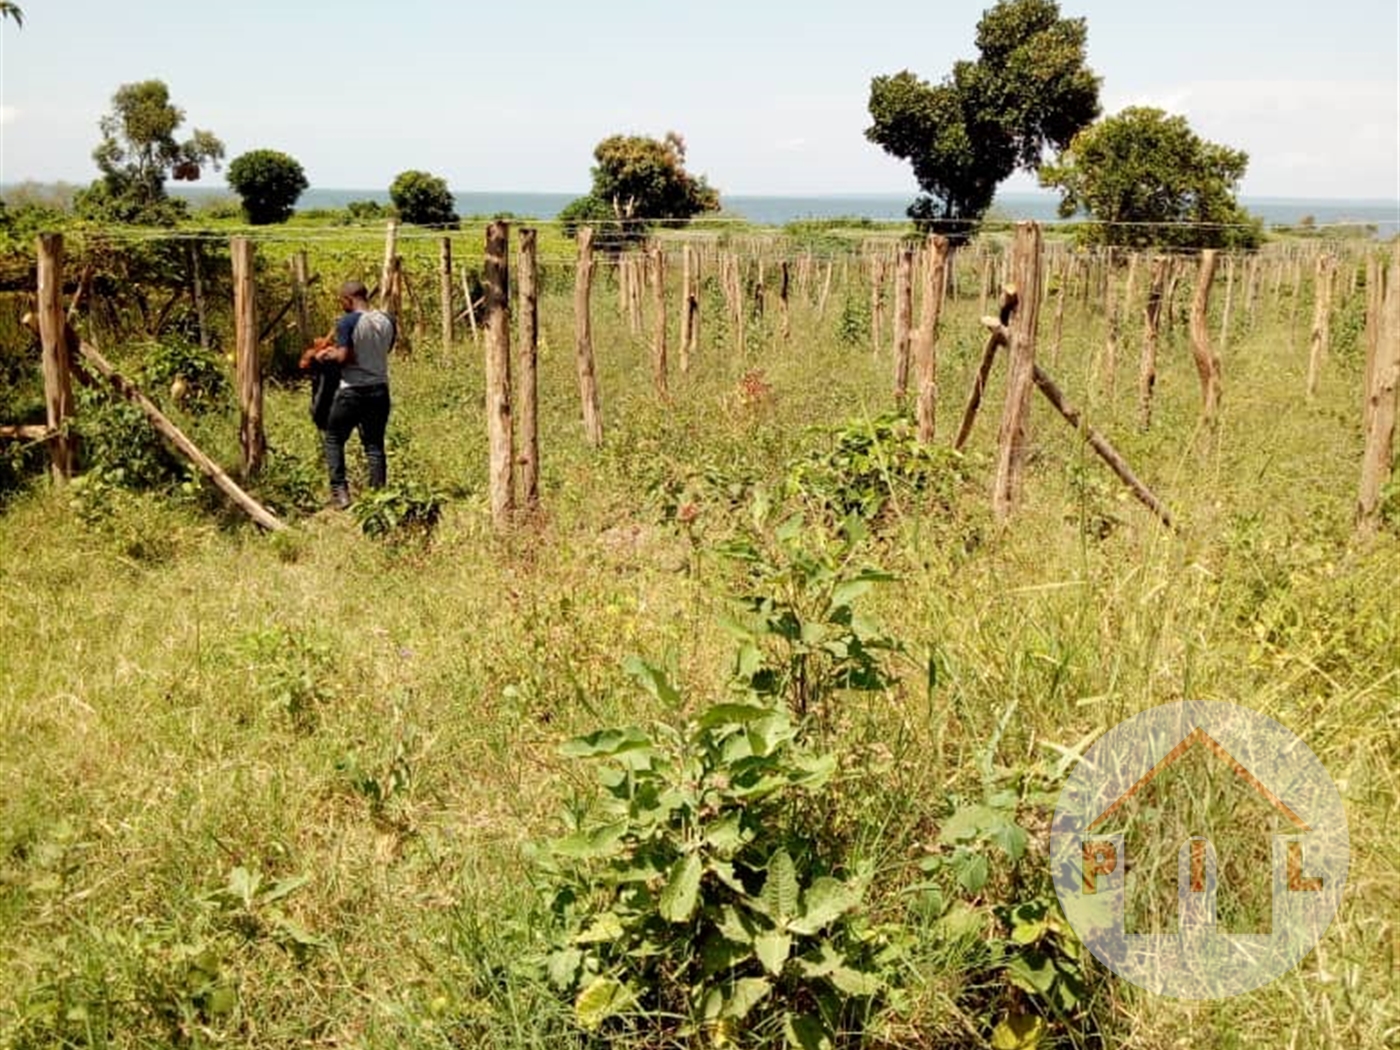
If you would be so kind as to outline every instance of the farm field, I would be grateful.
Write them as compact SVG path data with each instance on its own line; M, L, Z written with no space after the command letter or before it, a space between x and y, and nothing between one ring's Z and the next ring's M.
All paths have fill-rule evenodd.
M318 438L290 368L300 334L280 320L263 344L268 458L249 490L293 527L262 534L202 483L156 462L158 445L138 418L80 394L78 433L102 470L64 486L14 480L0 512L0 1045L150 1047L832 1046L761 1011L686 1025L656 988L617 993L613 1009L580 1005L586 975L560 972L561 891L588 855L561 860L547 846L592 825L597 762L566 742L611 727L683 732L719 703L751 700L771 666L804 745L832 758L821 786L775 812L793 821L783 842L818 874L861 886L849 943L871 947L858 994L865 1007L835 1046L1386 1047L1400 1038L1396 852L1390 840L1400 819L1400 500L1392 483L1376 535L1359 537L1353 520L1362 455L1366 245L1344 244L1321 375L1307 396L1312 256L1261 254L1261 275L1277 259L1308 277L1245 284L1248 258L1230 262L1233 297L1217 274L1208 325L1224 368L1218 423L1200 424L1201 396L1187 334L1193 263L1166 308L1150 430L1139 424L1137 378L1147 264L1120 315L1116 363L1105 360L1112 311L1051 268L1036 360L1167 505L1178 527L1171 531L1133 499L1079 435L1035 394L1020 505L1007 523L993 517L991 493L1007 356L999 355L979 418L962 455L949 451L987 334L984 288L1010 237L957 254L956 287L938 327L937 439L921 450L908 417L893 415L893 266L874 348L869 260L893 249L879 234L701 239L700 336L688 373L676 366L680 236L671 238L669 398L653 391L650 292L641 295L639 326L620 308L616 269L601 256L591 300L605 436L595 450L584 441L574 360L573 244L547 229L541 247L540 353L541 508L503 536L491 526L482 347L463 326L452 346L437 339L436 239L403 241L410 348L395 360L389 437L391 491L401 498L326 511ZM1046 857L1050 813L1066 771L1088 742L1124 718L1183 698L1226 701L1262 712L1298 734L1321 759L1345 800L1352 864L1343 903L1327 935L1294 971L1256 991L1218 1002L1152 997L1113 976L1078 947L1058 916ZM210 380L208 409L170 397L171 340L133 337L133 305L115 293L77 318L127 376L161 377L151 392L202 447L232 472L239 459L238 416L228 389ZM312 330L325 331L334 316L330 292L344 277L375 274L381 232L286 231L259 244L259 312L270 318L288 297L286 259L306 250L318 283ZM7 359L29 353L21 296L6 296L0 322ZM720 283L719 259L737 258L742 274L742 346ZM206 362L230 371L228 301L215 307ZM1019 834L950 831L976 806ZM480 231L453 238L457 261L476 276ZM792 262L788 333L782 331L776 266ZM802 984L774 986L794 1011L819 1011ZM703 966L675 942L658 973ZM416 531L394 515L441 510ZM1128 295L1122 263L1105 280ZM815 827L810 856L794 843Z

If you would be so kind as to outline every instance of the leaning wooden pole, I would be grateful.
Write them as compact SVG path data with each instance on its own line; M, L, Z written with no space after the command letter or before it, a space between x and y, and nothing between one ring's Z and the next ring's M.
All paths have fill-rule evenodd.
M486 232L484 278L486 289L487 332L485 358L486 402L489 451L489 490L492 521L498 533L510 528L515 505L514 492L514 465L511 372L509 273L509 225L498 219L489 225Z
M1372 367L1368 370L1367 403L1364 415L1366 430L1361 483L1357 509L1357 524L1362 534L1370 534L1378 528L1381 494L1393 471L1398 399L1400 395L1400 242L1392 250L1389 273L1377 279L1378 295L1372 295L1372 301L1380 300L1381 305L1375 328L1377 349Z
M595 448L603 443L603 429L591 331L591 293L593 274L592 244L594 233L592 227L580 227L577 234L578 257L574 297L576 366L579 384L585 433L588 443Z
M54 480L60 484L72 477L76 464L74 441L67 431L67 421L74 415L74 402L68 365L69 358L65 332L66 322L62 300L64 242L62 234L47 233L37 236L37 263L38 318L42 348L42 366L47 426L54 436L49 444L51 471Z
M1033 222L1019 222L1015 229L1011 273L1020 301L1008 333L1009 365L1007 391L998 439L997 466L993 491L993 510L997 520L1004 521L1012 514L1019 497L1028 445L1028 423L1030 396L1034 381L1036 333L1040 302L1041 258L1042 240L1040 226Z
M234 289L235 365L240 413L241 474L246 478L253 477L261 470L266 448L266 440L263 423L263 391L258 350L258 329L254 275L254 246L247 237L233 237L230 244Z
M927 259L924 267L919 322L914 344L917 391L916 402L917 437L919 442L926 445L934 440L936 425L937 371L937 328L943 301L943 290L950 248L948 238L942 235L932 234L926 240Z
M1221 396L1221 367L1219 358L1211 348L1208 320L1209 299L1217 262L1216 249L1203 249L1201 255L1198 276L1190 313L1190 332L1193 355L1202 391L1202 421L1208 425L1215 425Z
M537 230L523 227L520 234L518 278L519 296L519 424L520 452L519 456L521 498L525 511L533 513L539 505L538 364L538 287Z
M216 463L206 455L134 385L120 374L95 347L78 339L69 328L68 342L124 398L138 407L156 430L169 440L181 453L259 526L270 531L284 529L285 525L249 495Z
M997 318L984 318L983 324L989 328L988 335L974 380L953 445L954 451L961 451L969 438L976 420L998 348L1004 345L1008 334L1010 323L1019 301L1017 289L1008 283L1003 289L999 305L999 314Z
M1056 384L1039 366L1035 366L1033 373L1035 385L1067 422L1078 430L1082 430L1086 439L1095 451L1132 492L1134 496L1154 513L1164 525L1171 529L1174 525L1172 515L1165 505L1133 472L1127 462L1109 442L1091 426L1084 425L1079 411L1069 404Z

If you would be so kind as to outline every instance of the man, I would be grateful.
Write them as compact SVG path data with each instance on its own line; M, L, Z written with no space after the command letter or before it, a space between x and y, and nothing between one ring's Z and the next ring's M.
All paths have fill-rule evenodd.
M358 429L368 465L370 488L381 488L387 481L385 435L390 409L388 357L396 338L396 326L389 314L370 308L367 287L360 281L346 281L339 290L339 304L344 314L337 324L333 346L318 350L315 359L340 365L340 378L324 431L324 449L330 480L332 505L343 510L351 504L346 472L345 446L352 432Z

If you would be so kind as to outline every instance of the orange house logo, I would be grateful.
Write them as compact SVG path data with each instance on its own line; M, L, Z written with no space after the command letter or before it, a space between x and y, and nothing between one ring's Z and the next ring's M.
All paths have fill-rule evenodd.
M1186 702L1153 709L1112 728L1087 751L1062 790L1051 832L1052 875L1067 918L1090 950L1119 975L1152 991L1184 998L1219 998L1247 991L1290 970L1325 932L1344 887L1348 856L1345 815L1339 794L1319 761L1299 738L1266 716L1229 704ZM1198 778L1208 775L1219 791L1204 790ZM1225 900L1226 921L1217 921L1217 902Z

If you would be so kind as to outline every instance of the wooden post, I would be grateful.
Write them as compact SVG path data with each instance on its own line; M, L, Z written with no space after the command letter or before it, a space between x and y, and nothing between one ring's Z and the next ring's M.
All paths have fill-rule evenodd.
M304 250L299 250L292 256L291 265L294 287L294 294L297 313L296 317L299 346L302 350L311 345L314 335L312 331L309 296L309 272L307 254Z
M191 269L192 297L195 309L199 344L202 350L208 350L210 345L206 305L200 259L201 251L198 240L189 242L188 255Z
M902 408L906 400L910 365L913 304L913 270L914 254L911 249L904 248L899 251L896 264L894 336L893 344L895 401Z
M1034 383L1035 357L1035 338L1040 302L1039 286L1041 270L1040 263L1042 239L1039 225L1033 222L1021 222L1016 224L1011 271L1020 299L1008 334L1009 362L1007 393L998 439L997 467L993 493L993 510L998 520L1005 521L1013 511L1020 492L1021 480L1028 444L1027 432L1030 396Z
M1056 295L1056 306L1054 314L1050 356L1052 365L1058 364L1062 342L1064 317L1066 300L1076 263L1071 259L1067 263L1062 273Z
M1106 266L1105 283L1106 287L1105 302L1107 317L1102 376L1103 388L1111 400L1116 388L1116 372L1120 333L1120 306L1113 263L1111 257Z
M871 274L871 328L872 352L878 354L882 340L883 325L885 261L882 255L870 256Z
M790 272L788 260L783 260L780 265L779 304L780 318L780 337L786 342L790 337L791 333L790 310Z
M247 237L234 237L230 243L234 286L235 364L240 412L240 440L242 473L245 478L255 476L261 469L266 446L263 418L263 396L258 349L258 329L254 275L254 246Z
M461 272L461 282L466 302L466 314L469 322L473 343L480 344L480 335L468 272L465 265Z
M766 296L765 263L761 255L757 262L757 268L756 281L754 289L754 316L756 320L761 321L766 313Z
M1220 350L1222 354L1228 346L1230 323L1233 302L1236 264L1234 254L1226 256L1226 271L1227 275L1225 299L1222 314L1219 341Z
M969 438L975 422L995 358L997 349L1005 344L1013 312L1018 304L1018 292L1012 284L1006 284L1003 289L999 305L998 318L985 317L982 323L990 330L974 381L953 446L955 451L961 451Z
M666 288L666 263L664 249L657 243L650 251L650 266L653 285L654 327L652 346L653 381L658 396L664 400L669 397L668 389L667 368L668 364L667 325L665 294Z
M574 297L576 362L586 439L592 447L598 448L603 442L603 429L591 334L591 316L590 301L593 272L592 245L594 233L592 227L580 227L577 234L578 258Z
M1388 274L1377 264L1375 287L1371 291L1371 277L1368 271L1368 302L1380 304L1374 328L1376 352L1372 359L1368 345L1368 358L1375 362L1367 369L1366 406L1363 416L1366 425L1361 484L1357 508L1357 524L1363 535L1374 532L1379 522L1380 495L1393 470L1397 409L1397 398L1400 394L1400 242L1393 249Z
M1155 387L1157 354L1164 289L1169 261L1162 256L1153 260L1148 295L1144 310L1144 335L1141 356L1139 378L1139 419L1141 428L1146 431L1151 426L1153 396Z
M682 279L679 336L680 370L684 374L689 372L692 354L695 348L695 342L699 309L696 277L697 261L692 245L687 244L682 247L682 258L683 274Z
M487 424L489 443L489 482L491 513L494 526L499 533L509 529L514 510L514 465L510 352L509 244L509 224L498 219L487 227L484 274L486 292L487 332L485 362Z
M829 258L826 263L823 282L817 305L817 314L818 320L823 319L827 302L831 291L834 262Z
M1318 256L1315 272L1314 315L1310 339L1310 349L1307 379L1307 395L1310 399L1316 396L1318 390L1322 365L1329 346L1332 280L1334 269L1332 257L1324 253Z
M520 233L519 264L518 276L520 308L519 344L520 382L520 439L521 495L524 508L532 514L539 507L538 376L538 291L537 230L523 227Z
M390 313L388 304L391 284L393 277L393 262L396 256L396 250L398 231L398 224L396 220L391 219L387 222L383 264L382 265L378 299L380 308Z
M62 484L72 476L76 463L73 439L67 432L66 422L74 413L74 403L70 377L66 325L62 296L64 242L62 234L47 233L38 235L36 244L37 272L38 317L42 347L42 363L47 427L55 434L49 445L51 473L56 483Z
M937 327L942 305L949 246L947 237L934 234L926 238L927 259L924 268L919 323L915 343L917 394L916 405L917 437L920 443L931 444L934 439L936 426L937 366Z
M453 300L453 290L454 286L451 237L445 236L440 239L439 253L440 335L441 345L445 350L451 347L453 340L454 319Z
M1208 325L1208 310L1211 287L1217 264L1217 252L1213 249L1202 249L1197 282L1191 308L1190 329L1193 355L1201 385L1203 402L1202 419L1207 425L1215 425L1221 394L1221 367L1219 358L1211 349Z
M625 258L629 276L628 285L628 315L630 331L635 336L640 336L642 329L642 314L641 299L644 274L642 267L642 260L639 254L631 253Z

